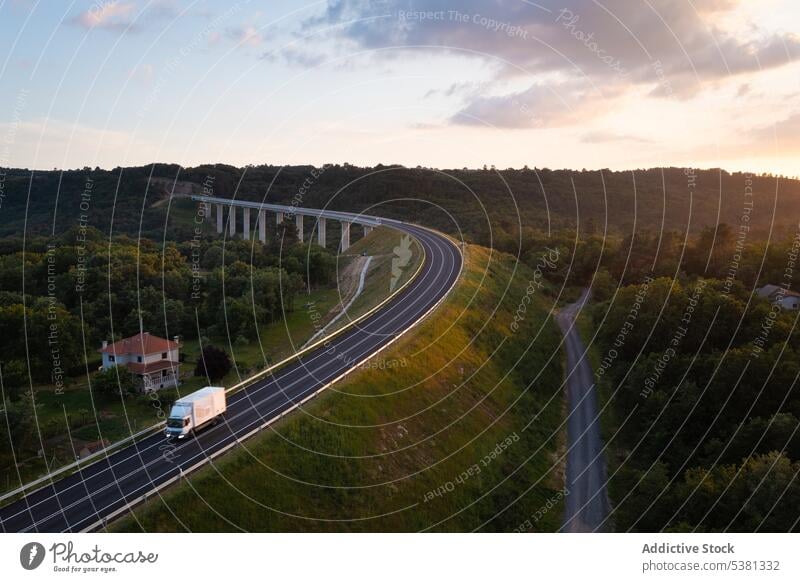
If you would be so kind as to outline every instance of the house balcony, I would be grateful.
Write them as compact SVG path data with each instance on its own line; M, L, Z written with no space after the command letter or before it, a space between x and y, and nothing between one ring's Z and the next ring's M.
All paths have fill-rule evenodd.
M156 391L165 388L170 388L179 385L180 381L180 363L168 360L163 360L148 364L128 364L127 368L141 380L141 387L144 392Z

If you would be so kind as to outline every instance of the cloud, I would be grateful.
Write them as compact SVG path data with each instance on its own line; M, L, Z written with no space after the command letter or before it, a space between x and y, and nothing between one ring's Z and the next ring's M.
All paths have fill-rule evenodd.
M796 112L772 124L754 129L750 133L750 138L754 148L760 149L769 154L776 153L783 155L800 153L800 112Z
M283 48L276 52L268 52L261 56L263 59L270 62L276 62L280 61L290 65L294 65L305 68L315 68L327 60L327 57L318 53L312 53L302 49L293 46L289 46Z
M71 20L72 24L90 30L95 28L115 31L138 32L152 24L169 19L175 19L178 15L187 16L199 12L194 10L178 10L175 0L151 0L143 5L142 9L138 14L136 3L117 0L108 1L96 0L90 8L80 13Z
M597 118L609 108L622 93L618 87L611 86L601 89L589 86L581 80L544 84L536 82L526 90L500 95L487 96L475 94L470 98L465 106L449 119L449 123L461 125L485 125L508 129L521 129L542 128L569 125L583 122L590 118Z
M126 2L113 1L104 3L95 3L87 10L79 14L73 21L75 23L87 29L99 28L113 30L126 29L132 25L131 16L135 8L134 3Z
M441 94L446 97L461 96L475 97L483 92L488 87L488 83L471 81L461 82L453 83L448 87L444 89L430 89L425 94L426 98Z
M222 37L221 32L213 30L208 33L207 37L207 41L209 45L214 45L218 44Z
M450 123L464 125L488 125L501 128L533 128L551 124L569 107L566 102L546 86L535 84L525 91L511 94L496 96L476 96L450 119Z
M423 46L435 51L459 54L495 63L503 75L529 75L555 72L572 76L587 76L597 81L623 77L633 84L649 84L655 87L654 95L682 98L690 97L708 84L729 76L782 66L800 57L800 37L794 34L763 30L752 23L747 32L721 29L718 24L736 16L740 3L736 0L653 0L632 6L630 0L541 0L536 3L517 0L462 0L456 4L449 0L330 0L324 13L305 22L305 29L334 26L332 35L359 48L374 49L396 46ZM673 89L665 92L668 80Z
M241 46L258 47L262 45L265 39L258 29L251 25L246 25L228 29L228 37Z
M285 56L286 62L303 67L316 66L319 60L302 58L314 41L343 51L376 50L375 58L394 58L401 52L383 49L414 47L420 61L437 53L490 65L491 82L471 88L466 84L456 84L447 89L427 91L426 97L439 94L462 100L462 105L446 122L459 125L490 125L506 128L535 128L589 122L589 116L603 114L619 96L642 94L656 99L688 100L734 76L744 76L747 83L760 71L781 67L800 58L800 36L764 29L747 17L740 0L651 0L633 5L630 0L531 0L459 0L329 0L324 11L304 22L300 32L313 38L298 54ZM512 93L496 94L504 82L516 87L527 78L530 86Z

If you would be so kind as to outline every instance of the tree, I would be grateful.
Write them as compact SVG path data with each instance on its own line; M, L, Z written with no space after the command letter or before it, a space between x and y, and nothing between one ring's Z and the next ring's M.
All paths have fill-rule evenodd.
M617 283L605 267L602 267L596 271L591 281L591 287L593 294L593 299L597 302L604 302L612 298L617 287Z
M30 391L23 391L15 402L10 402L6 399L4 412L0 417L0 445L5 449L12 445L19 452L33 446L36 427L34 411L34 402Z
M797 529L796 510L800 489L796 477L800 467L800 463L794 463L782 453L775 451L766 454L753 456L736 465L717 465L709 469L700 467L688 470L684 475L684 482L678 485L678 499L686 499L681 512L688 523L701 527L705 530L750 532L758 530L768 532L791 532Z
M203 349L194 372L195 376L205 376L211 381L221 380L232 368L232 364L228 355L224 350L212 345L206 345Z
M6 400L13 401L17 400L21 392L30 386L27 366L24 361L18 360L12 360L4 363L0 362L0 378L2 378L2 386L5 393Z
M106 370L98 372L95 376L92 382L92 386L95 392L112 395L122 395L124 396L138 392L138 384L132 374L126 368L118 369L112 367Z
M223 263L223 250L218 246L215 245L208 248L203 256L202 263L203 267L207 269L213 269L221 267Z
M296 252L303 254L298 258L307 262L307 270L308 282L312 287L316 286L329 284L334 278L336 270L336 260L333 254L323 248L313 245L310 248L302 246L298 246Z

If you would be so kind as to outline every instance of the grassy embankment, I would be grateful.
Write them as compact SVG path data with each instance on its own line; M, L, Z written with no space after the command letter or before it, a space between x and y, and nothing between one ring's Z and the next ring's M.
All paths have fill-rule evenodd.
M561 354L552 352L560 336L548 313L552 300L535 293L517 332L511 333L511 323L533 274L521 264L513 275L514 259L474 246L468 248L466 269L455 290L435 314L372 361L330 390L245 443L242 448L224 456L137 509L112 527L117 531L411 531L514 530L530 519L532 530L553 531L559 526L562 510L555 500L563 482L563 466L556 451L562 440Z
M377 228L367 237L359 240L344 254L339 257L337 285L327 288L313 290L297 302L297 309L287 313L282 321L260 328L260 342L235 343L222 336L209 338L210 342L223 348L231 354L235 366L220 384L231 387L268 364L280 361L298 350L320 328L335 316L356 290L360 271L359 261L363 252L373 256L363 290L346 315L342 316L326 332L331 333L376 305L390 294L389 284L393 247L399 243L400 235L388 228ZM44 446L47 460L37 457L17 459L22 482L29 482L47 471L45 461L52 470L72 461L86 444L102 438L111 443L120 440L159 421L157 410L167 411L178 395L178 390L162 390L156 395L122 399L118 396L103 394L91 394L87 380L85 376L76 378L58 395L52 385L35 386L38 424L46 434ZM198 340L184 341L182 352L186 359L182 366L182 374L191 374L196 364L200 350ZM412 246L412 256L399 281L398 287L412 276L422 262L422 251L415 241ZM0 486L0 490L12 490L20 485L9 454L7 459L0 459L3 467L10 467ZM181 386L180 393L185 394L206 384L206 378L188 377ZM88 366L95 371L99 365L99 357Z

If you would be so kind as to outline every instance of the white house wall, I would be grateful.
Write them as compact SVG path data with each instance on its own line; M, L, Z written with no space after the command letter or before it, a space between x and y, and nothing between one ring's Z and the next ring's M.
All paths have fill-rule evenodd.
M780 302L781 308L789 310L797 310L800 303L800 298L794 297L784 297Z
M115 359L113 362L109 359L111 354L102 353L102 364L104 368L111 367L115 365L125 365L131 361L127 355L116 355Z
M174 361L178 361L179 353L179 349L167 350L167 358L162 358L162 352L156 352L147 355L143 361L148 364L162 361L163 359ZM133 362L137 361L134 356Z

